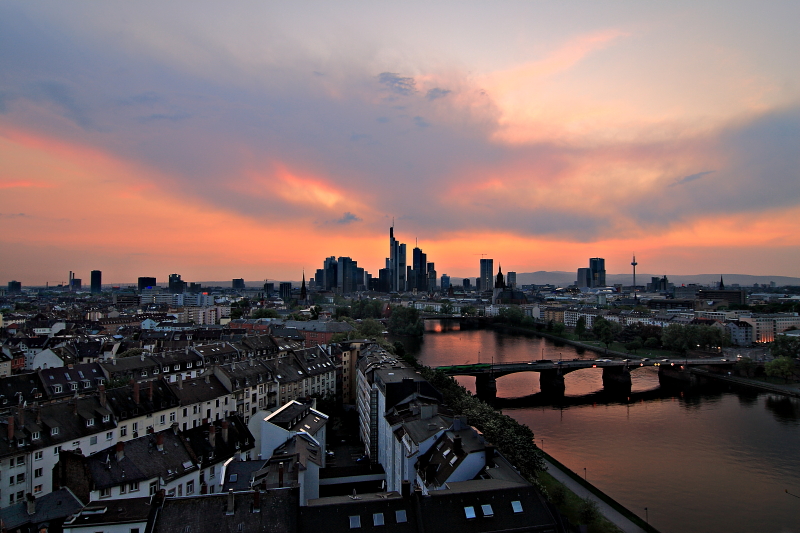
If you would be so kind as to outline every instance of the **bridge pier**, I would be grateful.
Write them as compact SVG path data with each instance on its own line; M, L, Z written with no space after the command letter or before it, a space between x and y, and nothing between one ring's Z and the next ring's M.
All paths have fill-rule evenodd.
M659 383L662 385L674 385L678 384L694 386L699 384L699 379L697 375L689 371L678 366L660 366L658 371Z
M547 393L563 394L565 387L564 376L559 368L554 370L544 370L540 371L540 388L542 392Z
M630 370L625 367L604 367L602 377L604 389L625 389L630 390L632 385Z
M476 395L482 400L490 402L496 399L497 391L496 381L495 377L489 374L480 374L476 376Z

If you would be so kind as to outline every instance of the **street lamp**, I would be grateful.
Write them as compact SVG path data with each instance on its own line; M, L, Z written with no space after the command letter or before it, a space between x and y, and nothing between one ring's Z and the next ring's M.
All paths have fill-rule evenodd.
M649 520L648 509L647 507L644 508L646 515L646 521L649 525Z

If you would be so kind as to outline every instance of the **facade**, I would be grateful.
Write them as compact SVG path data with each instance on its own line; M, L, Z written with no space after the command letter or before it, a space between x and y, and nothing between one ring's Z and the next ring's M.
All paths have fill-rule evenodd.
M102 274L100 270L92 270L90 276L90 285L92 294L98 294L102 292Z
M481 291L491 290L494 284L493 263L493 259L482 258L480 261L480 275L478 279L480 283L477 288Z
M606 286L606 277L605 262L604 258L591 258L589 261L589 266L591 278L591 283L590 287L597 288Z

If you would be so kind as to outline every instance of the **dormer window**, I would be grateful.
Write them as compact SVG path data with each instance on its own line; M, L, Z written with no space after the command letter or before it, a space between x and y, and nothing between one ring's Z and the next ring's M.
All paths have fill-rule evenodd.
M94 426L95 421L93 418L86 420L86 426L89 427Z
M40 433L41 432L35 431L37 432L33 432L31 437L33 441L34 440L38 440L41 438Z
M53 391L56 395L57 394L62 392L62 386L60 385L54 385L53 387Z
M102 419L103 422L106 423L110 421L110 415L104 415Z
M179 371L180 370L180 366L181 365L177 364L173 366L173 370L175 371Z
M159 370L160 369L156 368L154 369L153 370L153 374L155 375L159 374Z
M51 436L54 436L59 434L59 427L55 427L51 428Z
M90 388L91 386L91 382L88 380L83 380L82 383L84 388Z
M76 382L71 382L70 385L71 390L76 391L78 390L78 383Z
M186 369L191 368L192 368L192 363L190 362L188 362L186 366L188 368Z

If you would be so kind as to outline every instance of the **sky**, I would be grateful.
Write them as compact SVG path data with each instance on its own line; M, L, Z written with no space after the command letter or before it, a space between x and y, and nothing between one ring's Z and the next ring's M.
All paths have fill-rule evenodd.
M70 269L88 283L90 269L102 270L104 282L132 282L139 276L154 276L162 283L174 271L187 280L296 280L313 274L327 256L350 256L375 276L388 255L388 227L411 249L417 241L440 274L477 277L480 257L490 257L506 271L574 270L604 256L608 273L628 273L634 252L641 272L676 274L730 273L800 276L800 39L798 2L276 2L4 2L0 3L0 283L14 279L32 285L65 281Z

